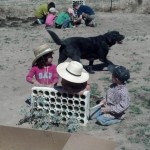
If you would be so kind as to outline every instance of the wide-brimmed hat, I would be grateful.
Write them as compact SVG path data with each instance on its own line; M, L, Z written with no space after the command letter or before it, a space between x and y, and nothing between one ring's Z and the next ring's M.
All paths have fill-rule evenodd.
M57 8L51 7L49 10L50 13L56 13L59 12L55 9Z
M62 63L57 66L57 71L60 76L64 79L70 82L77 83L83 83L87 81L88 81L89 77L89 73L84 69L83 70L83 65L80 63L76 61L72 61L70 62L66 62Z
M108 65L108 70L117 78L121 81L123 82L127 81L130 77L130 74L128 69L127 69L123 66L116 65L110 64L112 65Z
M33 66L37 60L44 55L49 53L55 51L56 49L55 50L50 48L48 44L46 44L48 43L44 44L38 47L33 50L35 57L35 58L32 63Z

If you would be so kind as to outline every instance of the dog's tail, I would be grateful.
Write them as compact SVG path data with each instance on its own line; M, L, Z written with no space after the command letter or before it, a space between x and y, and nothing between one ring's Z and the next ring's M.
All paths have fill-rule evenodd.
M47 31L50 35L54 41L57 45L63 45L63 44L62 40L58 37L59 36L55 34L57 33L52 32L54 31L48 30Z

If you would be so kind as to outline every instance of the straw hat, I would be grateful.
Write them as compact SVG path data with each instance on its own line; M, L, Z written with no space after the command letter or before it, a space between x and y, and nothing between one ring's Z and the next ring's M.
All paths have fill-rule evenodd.
M76 61L72 61L70 62L66 62L62 63L57 66L57 71L60 76L64 79L71 82L76 83L82 83L86 82L89 78L89 76L88 72L84 69L83 68L82 64Z
M38 59L44 55L54 51L56 50L51 49L48 44L44 44L38 47L33 50L35 57L35 58L32 63L33 66L37 60Z

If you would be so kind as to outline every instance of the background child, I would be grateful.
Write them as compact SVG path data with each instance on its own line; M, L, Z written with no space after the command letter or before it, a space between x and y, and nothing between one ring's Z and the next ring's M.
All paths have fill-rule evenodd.
M46 16L48 15L49 9L53 7L54 9L55 7L55 3L53 2L49 2L51 3L46 3L40 4L36 10L35 11L35 15L36 19L34 23L32 23L33 27L35 25L37 25L40 24L38 25L45 24Z
M90 86L87 82L89 78L89 75L87 71L83 69L83 67L81 63L74 61L70 61L72 62L66 62L62 63L57 66L57 71L61 78L62 78L61 83L64 90L69 93L76 93L81 95L85 92L84 91L90 90Z
M110 125L116 123L121 122L121 120L125 118L124 117L125 112L129 106L129 100L130 100L128 91L126 86L126 82L130 77L129 71L124 67L122 66L109 65L108 68L108 69L112 74L112 83L109 88L106 95L106 99L102 100L100 103L100 108L97 109L91 112L90 117L91 119L95 119L96 118L98 124L105 125Z
M34 60L32 64L32 67L29 72L27 76L26 75L26 80L30 83L35 85L36 86L47 86L52 87L56 85L57 85L58 79L58 75L56 69L56 65L52 64L53 59L52 54L53 54L53 50L50 48L48 44L45 44L35 49L34 50L35 59Z
M55 27L58 28L69 28L73 27L72 23L73 15L74 17L74 12L72 8L67 8L69 9L65 12L63 12L59 13L55 21Z
M85 21L85 25L88 26L95 27L95 13L93 9L89 6L85 5L81 5L77 2L76 1L73 5L74 8L77 13L78 18L77 19L74 23L77 24L81 23L82 19Z
M46 27L54 27L55 25L55 21L57 10L53 7L49 9L49 14L47 15L45 23Z

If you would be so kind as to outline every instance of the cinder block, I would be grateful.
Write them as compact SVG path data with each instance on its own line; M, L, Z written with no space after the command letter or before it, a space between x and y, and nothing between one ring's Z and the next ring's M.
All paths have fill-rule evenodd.
M52 116L56 113L59 112L62 118L62 123L66 124L68 120L72 118L73 117L77 119L79 123L79 124L84 126L87 124L89 117L89 107L90 93L89 91L85 91L83 95L64 93L61 87L56 88L42 87L33 87L32 90L31 99L32 109L42 110L45 109L47 113L51 116Z
M85 0L72 0L72 5L76 2L77 2L82 5L85 5Z

